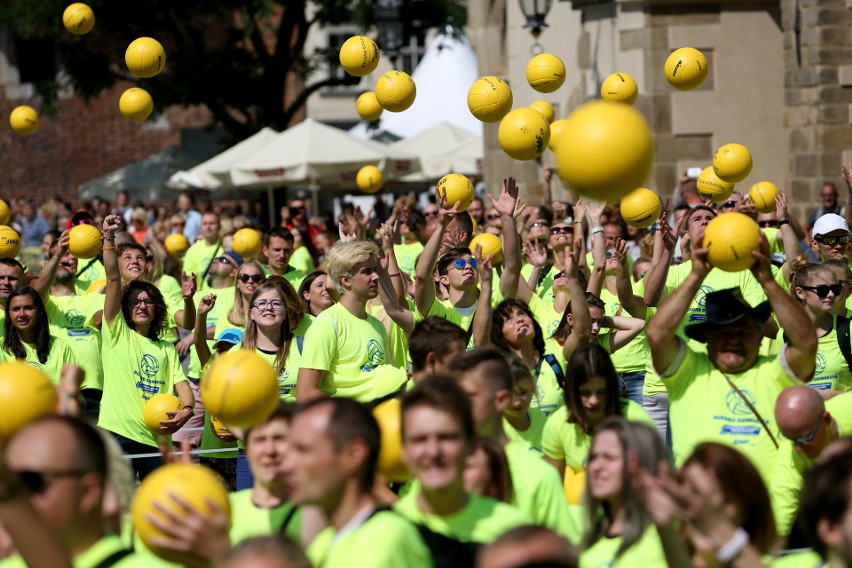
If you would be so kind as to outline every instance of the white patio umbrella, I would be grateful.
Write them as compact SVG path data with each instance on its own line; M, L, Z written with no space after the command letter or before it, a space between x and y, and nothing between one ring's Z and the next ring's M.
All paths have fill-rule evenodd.
M416 155L420 158L421 168L419 172L407 175L402 180L407 182L436 181L448 173L456 171L452 168L453 158L449 152L464 142L472 140L478 140L481 158L482 137L448 122L444 121L414 136L401 140L389 145L391 149L408 154ZM472 146L477 146L475 141Z

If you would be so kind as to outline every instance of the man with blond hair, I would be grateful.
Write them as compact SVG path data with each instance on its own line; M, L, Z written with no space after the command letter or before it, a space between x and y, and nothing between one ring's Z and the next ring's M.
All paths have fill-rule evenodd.
M375 403L391 396L402 388L406 380L405 371L391 366L388 351L388 335L381 322L366 312L366 303L378 294L378 265L379 249L374 243L363 241L337 242L330 250L326 258L326 271L339 301L319 315L305 336L301 367L297 381L296 393L297 401L302 402L322 396L347 397L365 403Z

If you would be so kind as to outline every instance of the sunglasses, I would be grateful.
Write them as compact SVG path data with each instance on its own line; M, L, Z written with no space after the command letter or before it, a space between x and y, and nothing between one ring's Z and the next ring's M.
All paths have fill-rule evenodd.
M147 255L146 256L146 261L153 261L155 260L155 256L151 254Z
M829 292L833 293L835 296L839 296L842 290L842 284L836 284L834 285L803 286L801 286L802 289L815 292L820 299L826 298Z
M814 240L821 244L828 246L834 246L837 244L845 245L849 243L851 237L847 236L837 237L833 237L815 236Z
M530 228L542 226L546 227L550 226L545 222L540 221L536 221L530 224Z
M550 229L551 235L566 234L573 234L573 227L565 226L560 227L554 227Z
M45 492L49 484L52 479L62 477L81 477L89 471L77 470L68 470L46 471L43 472L26 470L15 472L21 481L32 494L41 494Z
M738 202L733 200L730 200L725 202L720 206L720 209L729 208L735 208Z
M226 264L233 265L232 259L229 257L223 255L223 256L218 257L214 260L220 263Z
M490 220L494 220L500 218L500 215L497 213L488 213L490 214L486 214L486 219Z
M809 435L804 437L793 438L792 442L796 444L807 444L812 442L815 438L820 426L822 422L822 415L815 425L813 429Z
M477 268L477 262L475 258L470 258L466 260L460 258L452 261L452 265L459 270L463 270L467 264L472 268Z
M241 282L246 283L250 280L255 283L259 283L263 280L264 276L260 274L240 274L239 278Z
M758 221L758 223L759 227L763 228L772 227L778 227L778 221L772 220L765 220L763 221Z
M424 211L422 215L426 218L436 217L438 216L438 212L436 211Z
M59 265L60 267L67 268L71 268L73 265L73 263L67 262L60 262Z

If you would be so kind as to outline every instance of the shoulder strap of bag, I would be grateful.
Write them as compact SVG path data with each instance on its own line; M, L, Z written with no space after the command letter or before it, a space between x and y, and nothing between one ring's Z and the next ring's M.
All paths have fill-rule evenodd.
M289 512L283 521L278 531L280 535L284 535L289 524L292 520L295 515L299 510L299 506L294 506Z
M852 371L852 345L850 342L850 319L843 316L838 315L836 319L836 334L840 351L843 355L849 369Z
M117 551L110 555L94 566L94 568L109 568L113 566L132 553L132 551L127 549L122 549Z
M211 266L218 256L218 253L221 247L221 238L217 244L217 245L213 255L207 265L203 274L200 278L198 282L198 287L200 288L202 283L206 280Z
M556 358L553 354L545 354L544 358L552 369L556 377L557 383L562 390L565 391L565 377L564 372L561 366ZM539 367L539 369L541 365L541 361Z
M102 261L102 255L99 254L93 258L81 269L76 273L75 277L79 277L87 270L96 262L100 260Z
M744 394L734 383L727 374L722 373L729 385L745 403L755 417L756 417L763 428L769 436L776 449L779 449L779 443L771 431L767 423L753 404L748 399Z

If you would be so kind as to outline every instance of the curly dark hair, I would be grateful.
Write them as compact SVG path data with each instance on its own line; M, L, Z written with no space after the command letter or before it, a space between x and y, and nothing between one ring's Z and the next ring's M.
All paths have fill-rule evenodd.
M534 332L533 345L539 356L543 356L545 351L545 345L543 332L539 324L529 308L527 303L517 299L510 298L502 301L495 307L492 316L491 341L497 348L505 352L511 352L512 348L505 339L502 329L504 324L512 315L515 310L519 310L528 316L531 320Z
M35 347L39 362L43 364L47 361L50 349L50 335L48 317L45 306L38 292L33 287L25 286L12 291L6 302L7 310L11 307L12 300L19 296L29 296L35 305L36 309L35 336ZM14 355L16 359L26 359L26 351L17 330L13 324L13 317L7 313L4 325L5 335L3 339L3 349L8 353Z
M146 292L150 300L153 301L154 313L153 319L149 327L147 335L148 339L155 341L160 339L166 327L168 319L168 308L162 294L156 286L151 283L140 280L135 280L127 284L122 291L121 301L122 313L128 327L135 330L136 327L132 319L130 303L130 296L135 291L139 291Z

